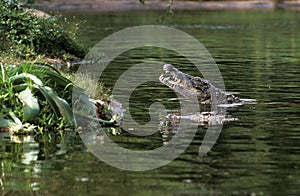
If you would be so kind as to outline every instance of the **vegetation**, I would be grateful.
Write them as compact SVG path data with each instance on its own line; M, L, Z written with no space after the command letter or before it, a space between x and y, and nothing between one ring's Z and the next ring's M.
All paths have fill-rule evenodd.
M38 17L27 10L24 5L19 4L17 0L0 1L0 57L1 55L0 100L1 104L0 111L0 125L1 131L13 131L15 132L34 129L42 132L46 130L60 129L68 127L74 127L76 123L69 103L71 103L72 82L62 75L56 70L49 65L32 62L29 59L41 59L40 56L49 58L84 57L84 52L78 44L75 38L75 31L70 31L59 23L59 17Z
M84 57L85 52L79 45L76 40L76 28L72 30L65 28L66 24L62 25L60 23L61 19L58 17L38 17L27 10L25 5L20 5L17 0L5 0L0 2L0 43L1 41L0 51L18 56L23 58L34 57L38 55L44 55L52 57L62 57L66 55L73 55L77 57ZM63 23L68 23L65 19Z
M64 74L64 75L47 63L51 59L83 58L86 52L79 46L76 40L76 28L70 29L66 28L69 23L63 19L64 25L60 25L61 18L57 17L39 17L28 10L25 5L19 4L17 0L0 1L0 73L0 131L7 131L20 132L36 130L41 133L56 130L63 130L67 128L75 128L76 122L71 108L72 96L72 90L76 90L76 92L82 92L79 87L74 87L72 81L73 75ZM103 86L97 87L98 97L108 96L104 91ZM91 104L90 98L86 97L80 101ZM82 82L88 82L88 76L82 76ZM98 120L103 123L107 121Z
M17 67L11 66L5 66L1 63L0 96L1 107L0 126L1 128L5 128L9 131L17 131L22 130L31 123L38 127L41 132L44 129L53 129L53 127L60 129L66 126L70 127L74 127L76 123L69 103L71 102L72 82L61 75L51 67L44 65L38 65L34 63L25 63Z

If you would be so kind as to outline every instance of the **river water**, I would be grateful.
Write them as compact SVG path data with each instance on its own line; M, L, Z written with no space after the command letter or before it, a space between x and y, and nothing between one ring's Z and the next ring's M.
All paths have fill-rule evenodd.
M300 195L300 189L300 34L300 15L298 11L290 11L278 10L274 11L258 10L213 11L197 10L193 11L176 11L174 16L164 18L163 24L181 30L191 35L204 45L216 62L224 80L227 91L237 92L239 97L258 100L256 104L247 104L229 109L230 115L238 120L224 123L220 136L210 152L204 157L198 157L198 150L207 127L199 126L193 141L179 157L165 166L152 170L140 172L119 170L97 159L85 146L78 134L70 133L59 139L50 134L44 137L38 136L9 137L1 133L0 148L1 160L0 192L9 194L96 195ZM149 24L161 24L156 21L163 15L163 11L149 11L103 12L78 10L61 12L70 19L75 14L76 20L83 21L79 39L87 48L91 48L105 37L124 28ZM114 60L101 79L108 86L112 88L117 78L134 63L143 62L144 59L161 60L175 64L177 68L189 74L198 75L194 66L181 56L158 48L145 48L133 50L124 53ZM134 118L143 123L150 120L145 107L158 100L166 104L169 110L175 110L179 108L175 92L157 83L144 83L133 95L130 106ZM157 148L162 142L162 135L157 133L148 138L135 137L124 132L117 135L111 134L115 131L110 129L110 136L116 142L125 147L141 150ZM26 141L20 144L20 140Z

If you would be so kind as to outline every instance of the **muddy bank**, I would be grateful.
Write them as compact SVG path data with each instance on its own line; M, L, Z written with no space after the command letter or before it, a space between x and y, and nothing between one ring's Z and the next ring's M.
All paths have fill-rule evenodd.
M37 8L48 9L94 9L102 11L108 11L131 10L158 10L167 9L169 1L156 0L152 0L146 1L145 5L141 4L138 0L53 0L49 1L41 0L37 0ZM276 3L270 0L255 0L233 1L212 1L206 2L190 1L186 1L174 0L174 3L172 7L173 10L182 10L205 9L273 9L277 8L296 9L300 9L300 0L290 0L284 1L280 3Z

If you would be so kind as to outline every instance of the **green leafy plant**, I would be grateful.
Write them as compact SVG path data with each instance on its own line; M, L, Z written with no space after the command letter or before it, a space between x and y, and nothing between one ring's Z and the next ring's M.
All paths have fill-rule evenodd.
M0 107L0 130L18 132L27 130L28 125L38 127L39 131L48 130L63 130L66 128L75 128L77 124L71 106L73 96L75 92L75 102L84 107L76 112L76 115L80 116L85 119L91 119L102 124L112 126L118 124L122 117L122 108L120 108L120 114L113 114L108 108L108 104L104 101L92 99L79 87L73 85L72 81L60 74L58 70L48 65L44 65L33 63L24 63L19 66L10 66L1 64L0 90L0 103L3 103ZM95 110L99 112L97 118L93 117ZM87 75L85 81L90 81ZM101 94L104 93L102 88Z
M81 58L85 56L85 52L76 40L76 32L73 31L66 28L69 22L59 17L38 17L26 9L24 4L19 4L19 2L15 0L5 1L0 1L0 39L1 43L0 50L5 51L9 51L16 54L21 57L35 56L41 54L53 57L61 57L66 54L74 55Z
M70 127L74 127L76 123L70 104L72 88L73 88L72 82L48 66L42 65L37 65L33 63L26 63L16 68L9 66L5 66L1 63L1 70L2 76L0 82L1 91L0 92L0 101L2 104L0 120L0 128L14 131L21 130L23 127L24 123L28 123L36 125L40 127L47 128L60 127L64 125Z

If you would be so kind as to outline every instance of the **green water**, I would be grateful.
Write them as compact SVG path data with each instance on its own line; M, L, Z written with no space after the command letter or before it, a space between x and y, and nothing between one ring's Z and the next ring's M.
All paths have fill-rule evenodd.
M205 11L176 11L173 17L168 18L167 25L188 33L200 41L212 55L219 67L228 91L237 92L239 97L258 100L256 105L243 105L229 110L231 115L239 120L225 123L219 138L211 151L204 157L198 157L198 149L206 130L200 125L193 141L183 154L169 164L157 169L143 172L123 171L107 165L89 152L78 135L70 133L58 139L50 135L46 138L40 137L24 137L29 142L17 143L18 138L9 137L1 133L0 148L1 159L0 192L8 194L95 195L252 195L300 195L300 189L300 51L300 14L296 11ZM75 14L78 20L85 20L80 37L81 42L89 49L106 36L128 27L147 24L159 24L155 21L163 13L158 11L140 12L136 11L99 13L95 11L64 11L63 15L70 17ZM195 69L181 57L174 54L166 55L158 49L146 49L129 51L117 58L103 77L103 81L109 86L113 86L115 79L133 62L142 62L143 58L161 59L175 63L182 70L193 75ZM135 95L132 102L133 110L142 121L148 118L145 109L139 109L150 101L157 91L158 99L164 99L168 107L177 107L177 103L169 99L175 97L174 93L161 85L145 84ZM161 133L142 139L123 133L119 136L110 136L122 146L141 149L147 149L162 144Z

